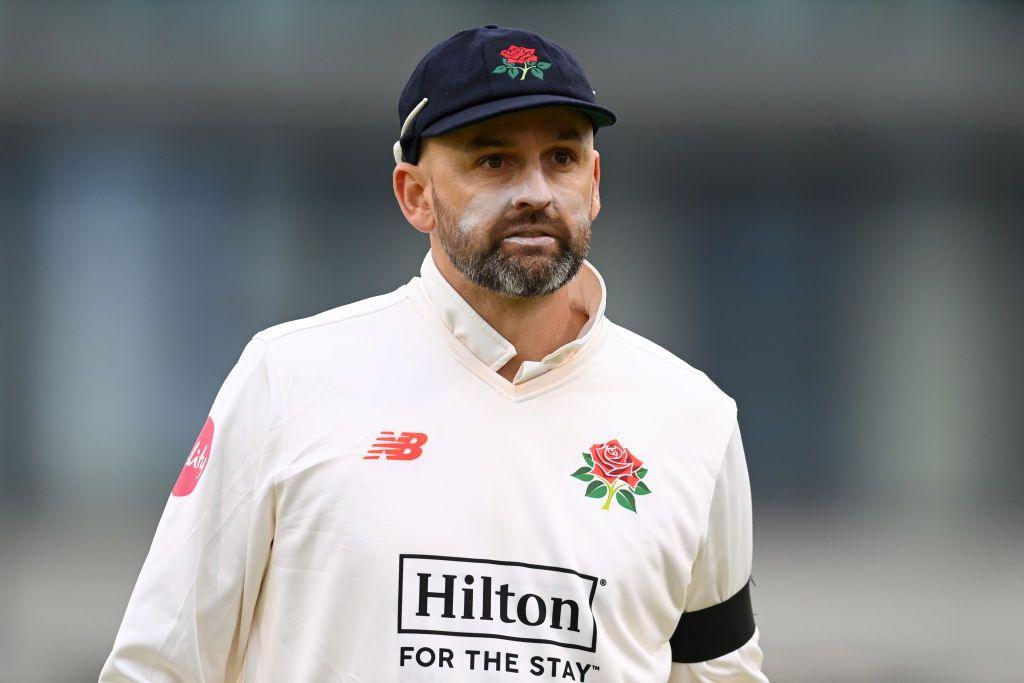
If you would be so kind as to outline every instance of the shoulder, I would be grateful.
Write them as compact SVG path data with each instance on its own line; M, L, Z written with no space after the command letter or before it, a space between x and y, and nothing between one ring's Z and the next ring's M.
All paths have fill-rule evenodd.
M731 421L735 417L737 409L736 401L709 377L707 373L695 367L667 349L651 340L606 318L611 336L615 339L618 350L616 365L657 393L666 393L675 399L700 404L712 409L724 419Z
M405 306L408 297L406 285L402 285L393 291L348 303L302 318L282 322L258 331L252 338L262 342L271 364L297 371L303 368L318 373L326 367L351 367L352 361L359 363L368 357L393 356L389 344L396 344L403 336L401 328L408 316Z
M653 341L607 319L610 333L616 342L611 370L617 383L630 388L646 408L654 414L674 416L674 424L686 424L703 433L709 448L709 469L716 470L722 461L727 445L736 425L738 412L737 402L704 372Z
M364 318L385 315L391 309L403 303L407 297L405 284L390 292L370 297L332 308L310 316L278 323L258 332L253 336L273 346L290 338L307 337L318 332L329 333L340 328L356 326L366 322Z

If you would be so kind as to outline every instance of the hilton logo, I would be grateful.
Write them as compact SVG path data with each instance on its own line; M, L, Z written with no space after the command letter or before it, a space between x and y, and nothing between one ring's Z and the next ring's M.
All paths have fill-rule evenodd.
M506 639L515 641L545 643L592 652L596 649L596 626L592 606L597 584L597 578L568 569L517 562L427 555L399 554L398 632Z

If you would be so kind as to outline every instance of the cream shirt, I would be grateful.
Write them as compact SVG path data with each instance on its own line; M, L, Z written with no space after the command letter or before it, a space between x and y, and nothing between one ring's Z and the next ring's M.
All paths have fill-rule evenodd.
M735 402L702 373L654 343L606 319L604 281L588 262L569 286L572 301L590 316L579 337L538 362L524 363L512 383L495 372L516 352L444 281L427 253L418 276L391 292L267 328L254 335L223 382L167 500L100 682L444 682L545 680L614 683L766 681L748 589L752 556L750 489Z

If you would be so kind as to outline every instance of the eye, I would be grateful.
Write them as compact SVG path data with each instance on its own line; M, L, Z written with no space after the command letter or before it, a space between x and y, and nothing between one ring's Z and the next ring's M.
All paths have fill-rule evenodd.
M501 162L503 157L500 155L490 155L482 158L480 163L485 164L487 168L496 170L500 168L500 165L495 165L490 162L494 161Z
M562 165L567 165L576 159L576 157L569 149L561 149L554 151L556 162Z

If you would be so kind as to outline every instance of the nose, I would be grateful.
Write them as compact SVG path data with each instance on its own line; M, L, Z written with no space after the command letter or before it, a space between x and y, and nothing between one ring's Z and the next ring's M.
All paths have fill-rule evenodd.
M524 171L514 195L513 206L518 209L546 209L553 199L550 187L542 167L539 163L530 165Z

